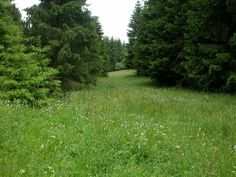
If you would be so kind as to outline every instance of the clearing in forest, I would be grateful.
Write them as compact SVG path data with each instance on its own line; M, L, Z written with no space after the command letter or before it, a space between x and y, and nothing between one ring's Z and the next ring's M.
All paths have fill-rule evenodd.
M0 176L4 177L11 176L79 176L83 177L92 176L132 177L183 176L201 177L208 176L236 176L236 97L231 95L199 93L175 88L159 88L154 86L148 78L135 76L134 69L109 73L109 77L100 78L95 86L74 93L66 99L46 108L35 109L19 105L12 106L5 104L0 105Z

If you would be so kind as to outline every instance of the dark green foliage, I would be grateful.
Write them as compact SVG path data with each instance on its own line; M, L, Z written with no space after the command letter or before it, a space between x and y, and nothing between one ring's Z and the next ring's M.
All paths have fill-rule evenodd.
M103 49L102 47L103 52L103 56L106 60L107 71L113 71L118 70L125 69L125 62L127 53L126 49L126 45L119 40L112 38L104 37L102 42L103 44Z
M234 36L236 31L232 22L235 17L235 12L230 13L230 7L226 0L209 0L205 1L197 0L189 1L189 9L187 15L187 28L185 48L186 62L185 60L184 66L187 71L187 74L183 84L198 89L210 91L236 91L235 79L236 67L234 44L235 41Z
M98 48L101 35L100 26L98 25L97 18L91 16L90 12L86 8L85 0L67 0L62 1L52 0L42 0L38 6L34 6L27 10L29 16L27 24L28 29L26 30L30 36L40 36L43 48L46 46L50 49L47 55L51 60L50 66L51 66L59 70L63 89L67 90L76 89L81 86L86 85L91 83L95 83L96 77L99 72L99 68L98 68L100 60Z
M8 14L9 12L12 18L13 18L14 22L19 23L21 23L21 16L20 11L16 8L15 4L11 4L11 6L7 7L8 11Z
M99 75L102 76L107 76L107 74L109 70L109 61L108 48L107 43L103 40L101 40L98 47L99 47L99 52L100 62L98 63L101 65L97 68L100 68Z
M15 17L8 9L12 8L9 0L5 0L0 2L0 98L5 100L14 101L35 105L43 104L47 102L51 99L53 95L58 94L60 82L54 79L57 71L51 68L47 67L49 61L45 57L42 50L38 48L33 47L27 51L23 43L22 36L22 29Z
M135 58L135 65L139 75L146 75L152 77L161 85L166 85L170 86L179 85L195 89L207 91L219 91L236 92L236 12L236 2L233 0L180 0L176 1L170 0L147 0L140 14L139 20L130 22L132 26L138 26L134 45L132 43L134 37L130 36L130 44L134 47L128 52L134 54ZM134 10L134 17L136 12Z
M185 1L155 1L149 0L145 5L141 19L142 21L138 33L138 37L136 47L137 47L136 51L137 61L138 73L142 75L149 75L157 80L159 84L166 85L175 85L179 79L180 81L181 75L179 65L183 59L181 53L183 46L183 33L185 21L183 17L184 14L183 9Z
M127 44L127 48L128 56L127 54L126 64L127 68L134 68L135 66L135 44L136 42L139 29L141 13L142 11L142 7L140 2L139 0L136 4L135 8L133 12L133 14L130 20L128 33L127 34L129 39L129 43Z

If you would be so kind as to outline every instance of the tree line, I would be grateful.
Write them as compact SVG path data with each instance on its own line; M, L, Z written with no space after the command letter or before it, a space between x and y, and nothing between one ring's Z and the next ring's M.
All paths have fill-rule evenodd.
M65 92L77 90L85 86L96 83L97 76L106 76L108 72L128 68L136 68L138 75L148 76L155 80L159 85L168 86L180 86L198 90L224 92L236 92L236 0L230 0L146 0L142 6L140 2L137 3L130 21L128 35L130 43L126 44L117 39L104 37L101 25L97 17L91 15L85 0L41 0L39 4L28 8L26 20L22 21L20 12L10 0L0 0L0 98L4 100L15 101L26 104L39 105L48 103Z
M130 21L128 34L129 38L127 63L129 67L136 68L139 75L151 76L159 85L166 86L180 86L198 90L220 92L236 92L236 0L183 0L147 0L142 6L140 2L137 3Z
M0 3L0 98L5 100L14 101L26 104L39 105L47 103L54 98L59 96L64 92L77 90L87 85L95 84L97 76L105 76L107 72L124 68L124 62L126 54L126 45L119 40L103 36L102 28L97 17L92 16L87 7L86 0L41 0L39 4L31 7L27 9L27 16L26 20L22 21L20 12L10 0L1 0Z

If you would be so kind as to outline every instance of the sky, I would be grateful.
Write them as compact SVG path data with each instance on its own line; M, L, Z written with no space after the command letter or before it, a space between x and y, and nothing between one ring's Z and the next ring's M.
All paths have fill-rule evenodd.
M87 4L89 5L89 9L92 13L92 15L100 17L99 18L99 20L103 28L104 35L106 36L113 37L117 39L121 39L121 41L128 42L127 33L129 21L135 6L137 0L87 0ZM14 1L16 5L21 11L23 18L26 16L26 13L22 10L33 5L39 3L39 0L16 0Z

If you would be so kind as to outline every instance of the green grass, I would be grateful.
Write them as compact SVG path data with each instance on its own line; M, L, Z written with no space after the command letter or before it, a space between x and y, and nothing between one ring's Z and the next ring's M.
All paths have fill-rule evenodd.
M135 72L130 70L110 73L109 77L99 79L97 85L89 89L74 93L68 98L49 107L40 109L34 109L18 105L11 106L6 103L0 105L0 177L7 177L28 176L37 177L51 176L106 177L167 177L171 176L202 177L230 177L236 176L236 96L220 94L212 94L200 93L173 88L157 88L152 85L149 79L135 76Z

